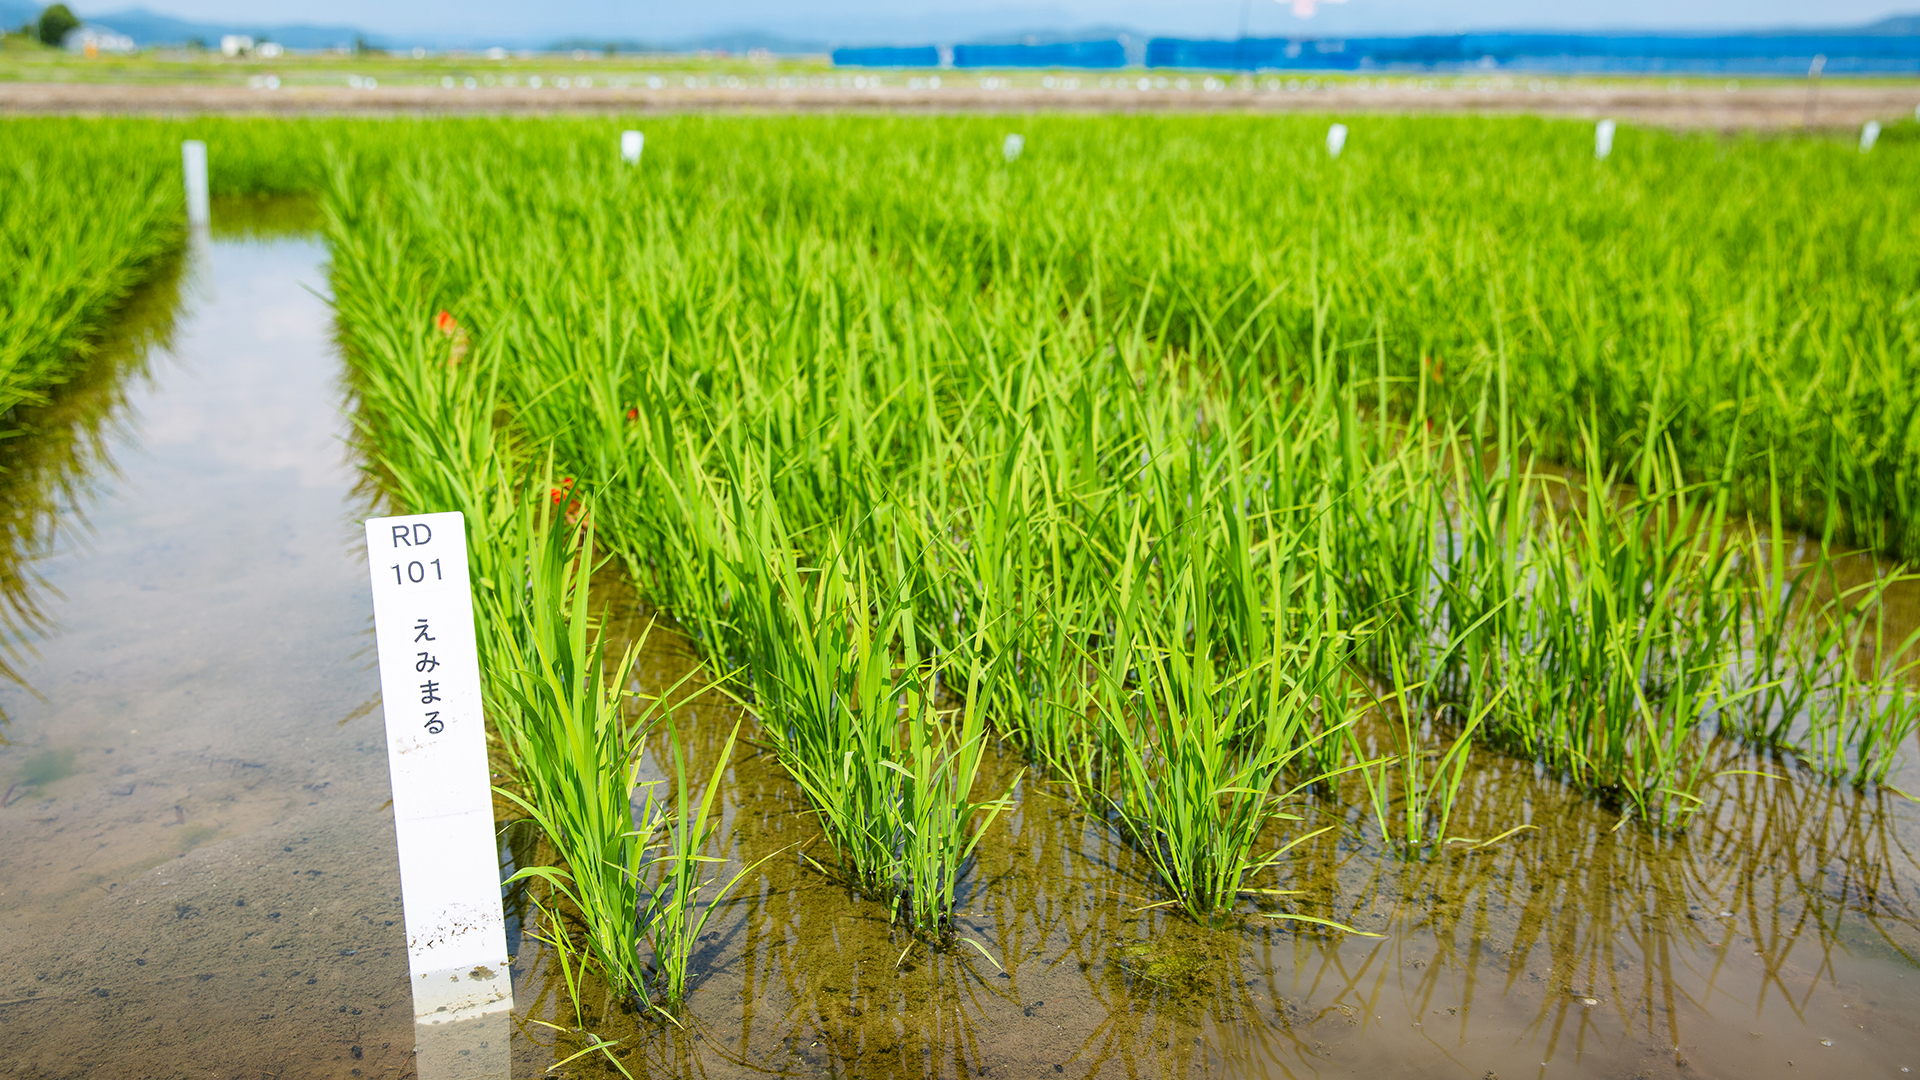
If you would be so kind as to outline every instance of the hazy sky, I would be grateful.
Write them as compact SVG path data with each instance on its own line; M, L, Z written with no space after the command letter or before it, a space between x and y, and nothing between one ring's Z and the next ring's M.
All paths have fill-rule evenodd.
M711 0L695 4L649 0L146 0L85 0L72 6L86 16L137 6L191 20L352 25L384 35L437 34L584 35L655 40L747 28L814 37L898 39L1117 24L1148 32L1233 37L1248 7L1253 33L1396 33L1511 28L1605 29L1610 28L1697 29L1857 24L1904 11L1920 11L1920 1L1854 0L1613 0L1601 3L1578 0L1224 0L990 0L975 4L946 0Z

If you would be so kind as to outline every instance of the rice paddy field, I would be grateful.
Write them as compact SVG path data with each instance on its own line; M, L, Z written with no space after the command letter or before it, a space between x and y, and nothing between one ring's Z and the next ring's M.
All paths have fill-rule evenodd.
M516 990L514 1075L1150 1076L1899 1075L1920 1062L1909 1022L1920 955L1917 585L1906 564L1920 552L1920 138L1893 124L1870 154L1830 137L1682 135L1624 127L1603 161L1587 124L1517 118L1365 117L1330 157L1324 117L648 117L641 163L618 157L619 120L4 120L0 237L16 270L0 286L14 677L37 686L31 645L60 621L33 568L109 462L92 452L172 316L182 265L235 266L268 249L324 297L337 388L306 406L337 418L359 488L320 495L340 518L458 509L467 519ZM336 1021L220 1018L139 1051L156 1075L222 1066L221 1040L250 1031L308 1076L405 1073L404 1002L332 1042ZM366 923L350 955L387 950L338 995L342 1016L400 985L400 930L370 897L395 891L383 776L369 765L349 784L328 867ZM134 1060L55 1052L50 965L0 965L1 1035L19 1075L62 1075ZM1 771L48 810L86 785L39 694L13 694ZM188 241L177 174L181 138L207 141L222 235ZM107 1038L112 987L67 988ZM195 1008L183 988L151 998L156 1014ZM209 833L204 859L248 841Z

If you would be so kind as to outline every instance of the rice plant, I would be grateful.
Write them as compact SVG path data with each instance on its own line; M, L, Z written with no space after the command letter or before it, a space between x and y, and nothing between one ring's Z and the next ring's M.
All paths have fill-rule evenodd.
M1221 571L1255 577L1248 565L1222 559L1220 517L1244 512L1243 506L1217 504L1195 468L1184 488L1162 483L1144 497L1116 579L1111 647L1103 659L1097 701L1107 742L1115 749L1105 782L1090 788L1089 797L1106 802L1129 839L1147 856L1177 904L1196 920L1209 923L1235 908L1250 876L1270 867L1303 835L1262 854L1255 848L1279 822L1300 820L1285 809L1284 798L1317 747L1344 737L1362 707L1347 670L1353 643L1315 602L1312 548L1297 534L1271 538L1257 593L1220 588ZM1267 631L1231 649L1232 597L1259 604L1243 621L1265 621ZM1264 655L1250 655L1249 644L1264 648Z
M180 190L161 159L135 157L114 168L98 168L100 147L57 128L9 125L0 157L0 186L9 194L0 207L0 259L9 269L0 278L0 414L47 401L49 391L82 369L114 313L141 284L163 273L180 244L185 225ZM11 422L0 435L13 434Z
M863 890L885 901L915 931L939 935L951 911L956 879L983 830L998 812L1000 801L975 802L983 739L977 675L968 681L956 724L940 715L934 680L921 655L914 600L902 575L883 573L858 553L844 557L828 546L824 566L807 569L766 497L758 502L756 526L731 579L739 591L738 621L748 629L747 651L755 710L771 743L814 807L829 838Z
M720 902L768 857L744 867L709 897L704 891L714 880L706 877L706 871L724 860L704 853L720 826L715 813L721 782L728 767L739 729L737 722L719 753L714 770L695 803L688 784L688 767L675 731L672 738L671 814L647 810L636 815L636 822L659 823L664 833L663 852L651 861L656 879L638 919L648 939L659 974L660 995L668 1008L679 1005L686 998L692 953ZM654 799L650 789L645 797L650 805Z
M1394 752L1373 762L1363 763L1358 769L1383 839L1398 840L1411 855L1451 842L1479 843L1469 838L1449 837L1448 832L1471 756L1474 740L1489 712L1499 704L1497 695L1459 727L1444 748L1427 749L1430 733L1424 729L1431 712L1422 688L1406 677L1403 670L1397 670L1391 684L1398 688L1392 699L1379 703L1387 715Z
M490 709L516 775L498 791L536 822L562 860L561 865L526 867L515 876L543 881L581 917L588 953L614 994L642 1002L647 999L646 974L639 951L643 930L637 917L645 852L667 811L650 797L634 805L640 742L647 724L630 722L622 706L623 689L638 651L631 646L609 666L603 637L592 628L587 585L593 568L591 531L556 527L544 499L522 510L528 586L521 596L496 599L482 617L512 630L495 638L499 651L487 657Z

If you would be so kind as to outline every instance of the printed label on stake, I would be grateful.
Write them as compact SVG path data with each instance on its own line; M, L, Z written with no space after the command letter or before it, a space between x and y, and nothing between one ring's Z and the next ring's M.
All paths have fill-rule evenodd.
M512 1007L509 977L463 515L451 512L367 520L366 530L411 979L417 1022L432 1023L460 1020Z

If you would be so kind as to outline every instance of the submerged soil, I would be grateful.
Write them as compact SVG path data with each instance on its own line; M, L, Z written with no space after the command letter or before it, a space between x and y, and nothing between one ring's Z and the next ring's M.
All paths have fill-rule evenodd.
M381 722L377 706L364 567L354 544L357 472L347 458L328 307L302 286L324 289L323 249L313 241L213 242L189 253L165 333L142 332L103 351L117 365L88 403L60 397L100 431L99 454L79 463L48 551L16 551L51 628L15 666L24 683L0 686L7 721L0 753L0 1076L392 1076L407 1060L413 1033Z
M1426 113L1519 114L1592 119L1606 116L1634 124L1733 131L1801 128L1856 129L1867 120L1893 121L1913 115L1920 89L1898 81L1854 85L1830 81L1813 94L1799 81L1748 80L1736 90L1688 83L1671 90L1654 82L1572 87L1546 92L1543 80L1511 76L1476 81L1472 89L1454 88L1452 76L1429 79L1426 89L1403 77L1382 78L1380 87L1289 92L1272 90L1207 92L1200 89L985 89L964 73L947 73L948 86L938 89L764 88L483 88L300 86L269 90L227 85L0 82L0 114L255 114L259 115L596 113L633 114L707 111L972 113L1071 112Z
M1589 1076L1622 1077L1883 1076L1920 1066L1920 1036L1909 1019L1920 1000L1920 808L1888 787L1861 793L1728 748L1689 831L1658 836L1512 758L1476 755L1451 834L1505 840L1410 855L1383 845L1357 790L1325 792L1300 805L1305 829L1334 824L1254 885L1301 890L1267 906L1342 921L1376 938L1261 917L1201 927L1168 909L1150 871L1103 817L999 754L993 780L1015 794L963 878L954 944L935 950L890 926L886 906L845 886L803 798L763 748L743 742L726 774L720 878L767 857L712 917L679 1026L621 1010L590 985L576 1016L550 954L518 922L527 897L512 891L513 1075L536 1076L586 1045L581 1030L619 1042L618 1061L635 1076L1039 1077ZM246 239L215 240L191 253L169 331L141 330L91 407L102 453L74 460L51 551L15 552L47 623L2 689L0 871L0 1076L396 1077L417 1075L386 768L358 521L373 512L346 444L345 393L324 300L324 248L306 239L273 239L273 215L251 214ZM738 713L727 701L701 697L672 715L698 774L712 768ZM670 687L695 661L669 628L654 629L635 688ZM637 636L649 616L615 581L602 590L617 635ZM538 854L524 828L502 835L508 868ZM618 1076L599 1054L563 1066L567 1076ZM647 777L670 755L664 726L648 737ZM1909 762L1892 787L1920 793L1920 763Z
M584 1029L623 1042L623 1065L676 1075L905 1077L1154 1076L1300 1077L1317 1075L1742 1077L1810 1067L1818 1075L1889 1075L1920 1065L1920 1040L1901 1019L1920 1001L1915 806L1894 793L1858 794L1729 749L1689 831L1664 837L1627 822L1527 764L1492 753L1476 755L1451 832L1464 840L1526 828L1496 845L1455 844L1415 856L1381 846L1360 790L1326 793L1302 807L1308 827L1341 826L1299 848L1263 886L1300 890L1284 909L1339 920L1371 935L1344 934L1257 916L1205 929L1166 907L1151 871L1104 818L1002 755L994 783L1015 785L1014 810L991 828L962 886L955 944L936 951L889 925L887 909L801 857L835 865L798 791L761 747L737 748L725 790L727 869L772 857L714 917L681 1031L615 1009L588 1010ZM711 769L737 714L726 702L703 700L676 713L697 775ZM695 661L656 629L641 689L670 687ZM560 996L538 953L520 952L521 984L545 1002ZM592 1056L567 1067L569 1075L618 1075ZM669 754L664 731L649 746L654 762ZM561 1057L587 1045L576 1036L557 1042ZM548 1029L528 1026L524 1042L546 1042ZM522 1046L523 1068L545 1059ZM636 605L627 627L646 624Z

